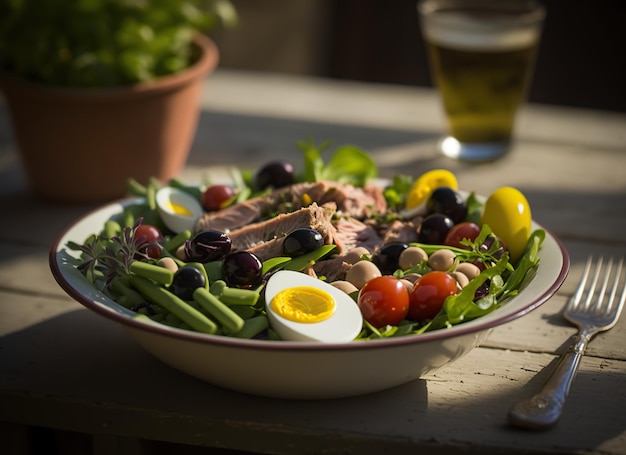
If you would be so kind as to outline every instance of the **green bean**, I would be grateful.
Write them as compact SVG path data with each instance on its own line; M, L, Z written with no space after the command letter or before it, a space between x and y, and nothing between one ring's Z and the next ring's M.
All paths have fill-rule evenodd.
M168 181L168 186L179 189L199 200L202 195L202 190L199 186L193 185L186 185L183 181L173 178Z
M156 324L160 323L160 321L156 321L147 315L146 314L137 312L131 317L136 320L143 322Z
M163 230L164 225L161 219L160 215L156 209L155 210L151 210L145 213L144 212L142 224L147 225L151 225Z
M155 180L151 178L147 186L146 199L148 206L151 211L157 209L156 198L156 192L158 188L158 184Z
M202 263L196 262L189 262L185 264L188 266L193 267L200 271L203 275L205 279L205 289L209 290L209 283L210 283L208 275Z
M142 307L134 311L137 313L144 314L148 316L150 316L146 307Z
M144 308L134 314L132 318L146 322L149 322L161 324L168 324L164 321L165 317L163 314L148 314Z
M203 314L169 291L145 278L138 276L132 276L130 280L132 286L136 289L148 300L166 309L188 325L193 329L200 332L212 334L217 331L217 325L213 321Z
M193 299L202 306L201 307L222 324L226 330L232 333L238 332L244 326L244 320L216 297L204 288L196 288L193 293Z
M147 191L146 187L133 178L129 178L127 181L127 194L139 197L144 197Z
M160 227L162 223L157 210L152 208L146 203L142 203L138 204L133 204L125 207L122 221L123 227L132 227L139 218L143 218L143 223Z
M258 311L253 307L249 306L239 306L235 305L230 307L231 310L237 314L243 319L246 320L258 315Z
M132 227L135 223L135 216L133 212L129 207L130 206L125 206L121 218L120 223L124 228L128 227Z
M132 307L138 303L134 301L135 300L123 295L122 295L115 298L115 302L128 309L134 308Z
M282 264L277 268L288 270L296 271L300 271L313 264L329 253L336 248L335 245L325 245L320 248L311 252L297 257L288 262Z
M227 283L223 280L217 280L213 282L212 282L209 288L209 291L214 295L219 298L222 294L224 289L227 288Z
M254 337L265 330L269 328L269 323L267 317L263 315L261 315L248 319L244 323L242 329L232 335L238 338L247 338L249 339Z
M218 261L214 261L210 262L204 264L205 269L209 278L210 283L223 279L222 268L222 261Z
M141 294L136 291L128 286L121 277L115 277L111 282L111 288L122 297L116 301L129 309L132 306L143 302L144 300Z
M180 233L176 234L176 235L169 239L165 246L166 250L171 253L175 253L177 249L181 246L185 244L185 242L191 238L192 232L189 230L185 230Z
M186 304L199 311L207 316L209 316L202 308L198 303L192 300L184 300Z
M115 236L119 235L122 229L119 223L113 220L107 220L104 225L104 236L110 239L111 238Z
M263 262L262 267L262 274L264 275L270 271L292 260L290 257L275 257L267 260Z
M256 290L233 288L228 287L224 280L217 280L210 285L209 290L211 293L217 297L224 303L231 306L254 306L257 302L260 296L259 292Z
M154 264L137 260L130 264L130 271L137 275L151 280L163 285L169 286L173 281L174 273L170 270L164 267Z
M137 220L141 216L143 219L142 224L147 225L152 225L162 229L164 226L157 208L156 199L156 192L157 188L152 185L149 185L146 197L146 203L142 205L143 209L135 215Z
M225 287L219 296L219 299L226 304L231 305L254 306L257 302L260 296L258 292L252 290L235 288Z

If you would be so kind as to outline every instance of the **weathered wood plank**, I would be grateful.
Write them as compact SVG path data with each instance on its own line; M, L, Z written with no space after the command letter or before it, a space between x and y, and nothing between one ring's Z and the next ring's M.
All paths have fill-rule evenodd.
M592 341L574 385L562 421L550 432L530 433L507 428L505 416L512 403L531 394L544 380L575 329L561 321L560 311L579 280L585 258L591 253L626 255L626 186L623 136L626 114L532 106L524 107L518 127L519 140L509 157L488 165L470 166L437 156L434 146L444 124L437 95L429 90L219 71L207 81L202 118L188 166L182 177L193 183L208 172L224 179L229 165L253 168L272 158L286 158L300 165L302 156L294 143L306 138L356 144L371 152L386 178L400 172L415 174L438 166L455 171L463 188L486 194L503 185L517 186L528 196L535 219L559 236L571 254L572 272L556 297L526 316L495 329L485 344L459 361L420 380L395 389L359 398L310 402L262 399L222 390L171 369L141 350L120 327L90 312L63 294L48 272L47 247L64 227L95 205L66 206L39 201L29 193L10 132L6 107L0 104L0 202L4 214L0 226L0 420L132 438L142 437L181 443L276 453L416 453L561 453L626 454L626 357L626 320Z
M277 453L315 453L327 447L333 453L374 453L385 445L397 453L408 453L416 447L442 450L451 445L468 450L490 450L515 453L516 447L522 452L586 450L612 454L624 453L624 421L603 419L604 414L618 415L626 404L626 362L585 357L562 421L553 431L538 434L515 431L506 427L506 411L515 401L531 393L545 378L554 355L485 348L479 348L454 364L420 380L388 391L357 398L319 401L274 400L248 396L223 390L184 375L158 362L135 345L119 328L84 310L62 303L56 308L43 308L41 317L30 322L10 321L10 327L23 327L0 338L0 378L3 406L0 412L0 419L94 433L129 435L183 443L223 446L245 450L262 449Z

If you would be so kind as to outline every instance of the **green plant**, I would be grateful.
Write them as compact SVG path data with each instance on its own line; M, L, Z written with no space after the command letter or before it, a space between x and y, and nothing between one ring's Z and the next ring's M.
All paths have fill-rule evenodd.
M208 31L221 24L227 26L236 24L237 14L229 0L56 0L52 1L30 0L0 0L0 66L7 72L30 81L49 85L86 87L101 86L116 86L151 80L167 74L175 73L189 66L194 60L193 48L190 44L195 33Z

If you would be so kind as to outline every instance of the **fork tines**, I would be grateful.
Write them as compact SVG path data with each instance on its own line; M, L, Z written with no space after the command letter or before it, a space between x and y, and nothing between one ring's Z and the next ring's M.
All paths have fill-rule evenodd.
M570 308L580 311L588 310L594 301L599 303L597 310L606 314L620 312L626 298L626 287L624 273L624 258L617 261L610 257L606 262L602 256L599 257L594 266L593 258L590 256L587 261L581 281L571 302ZM618 296L620 286L622 290L621 295ZM584 295L584 302L580 302Z

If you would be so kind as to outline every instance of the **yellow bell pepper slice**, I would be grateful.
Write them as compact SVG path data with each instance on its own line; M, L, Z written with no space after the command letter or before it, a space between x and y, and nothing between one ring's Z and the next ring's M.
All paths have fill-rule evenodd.
M406 207L408 209L412 209L421 205L430 195L434 190L440 187L448 187L458 191L458 182L455 175L451 171L444 169L434 169L423 174L415 180L407 194Z

